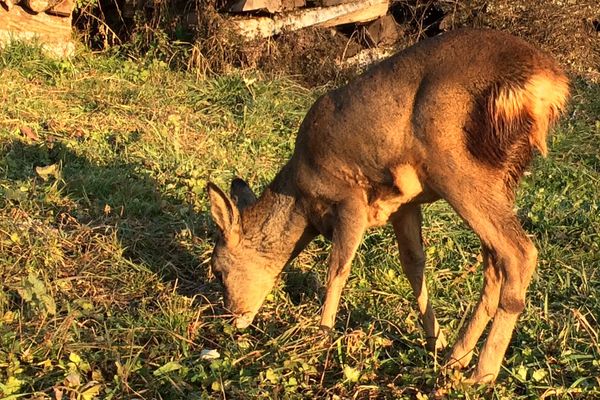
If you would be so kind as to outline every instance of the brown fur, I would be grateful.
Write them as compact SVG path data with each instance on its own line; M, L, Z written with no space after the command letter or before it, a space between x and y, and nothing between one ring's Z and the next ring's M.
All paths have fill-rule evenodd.
M568 81L562 73L553 70L550 63L548 69L533 73L526 79L521 75L502 77L505 79L493 83L491 87L474 98L474 107L471 113L471 119L465 127L468 149L476 158L497 168L506 168L508 186L514 187L531 159L531 149L536 148L543 156L547 154L546 137L549 125L554 122L565 105L569 90Z
M522 229L514 213L514 189L536 148L545 155L547 130L564 107L568 96L568 80L551 57L521 40L501 32L463 29L426 40L375 66L354 81L317 99L301 125L292 157L257 201L242 180L233 182L230 194L237 204L212 184L208 186L212 214L222 235L213 253L213 270L224 282L227 305L235 316L238 327L248 326L285 264L319 233L332 240L326 296L320 324L331 329L353 257L366 229L391 222L396 233L402 265L414 291L431 348L441 348L446 344L431 306L424 281L424 254L420 237L421 219L419 204L444 198L479 236L485 253L484 284L480 301L450 355L450 365L467 366L477 341L492 317L493 323L473 376L474 381L491 381L497 376L517 318L525 304L525 293L536 264L537 250Z

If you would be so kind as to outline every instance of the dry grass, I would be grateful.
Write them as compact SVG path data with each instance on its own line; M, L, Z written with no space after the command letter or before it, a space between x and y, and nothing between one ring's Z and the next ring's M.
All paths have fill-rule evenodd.
M600 86L579 82L568 118L553 135L550 158L537 160L535 171L522 185L519 213L541 249L539 271L497 385L472 389L462 385L463 374L440 376L441 357L427 353L410 289L401 272L391 230L374 230L366 237L345 292L333 341L321 343L317 328L328 243L319 239L290 266L250 329L238 333L221 314L219 285L209 279L208 263L213 236L204 190L208 178L224 186L235 175L246 177L257 190L267 184L292 150L296 128L317 94L284 79L268 79L252 73L233 73L207 80L172 71L163 63L145 60L135 62L84 53L71 62L46 60L33 48L16 45L0 53L0 246L0 393L9 398L148 398L426 398L435 384L448 386L451 398L592 398L600 396L600 352L598 335L600 250L599 188ZM443 202L425 209L429 285L440 320L450 339L454 338L481 287L477 241ZM215 349L221 356L211 360L203 353Z

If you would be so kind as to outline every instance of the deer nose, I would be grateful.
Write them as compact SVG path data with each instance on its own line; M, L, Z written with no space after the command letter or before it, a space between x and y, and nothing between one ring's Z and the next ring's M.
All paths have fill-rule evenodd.
M235 325L237 329L244 329L249 326L252 322L255 316L251 313L246 313L235 318Z

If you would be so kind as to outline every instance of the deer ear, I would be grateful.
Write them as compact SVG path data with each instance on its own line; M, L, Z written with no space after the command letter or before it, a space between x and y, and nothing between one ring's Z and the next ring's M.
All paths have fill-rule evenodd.
M230 190L230 194L237 206L240 211L250 205L254 203L257 199L255 195L252 191L248 184L243 180L239 178L235 178L231 184Z
M227 195L219 188L210 181L207 186L207 190L210 202L210 209L213 220L219 228L225 240L228 245L234 245L238 243L240 239L240 218L238 209Z

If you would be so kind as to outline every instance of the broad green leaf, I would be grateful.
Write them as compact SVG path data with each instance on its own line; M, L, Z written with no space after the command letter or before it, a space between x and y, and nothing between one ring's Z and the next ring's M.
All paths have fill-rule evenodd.
M28 277L22 281L22 286L16 290L24 300L44 309L48 313L52 315L56 315L56 305L53 298L47 293L44 283L32 273L29 273Z
M16 393L20 390L21 386L26 382L13 376L10 376L4 384L0 382L0 391L6 396Z
M347 380L351 382L358 382L360 378L360 371L348 365L345 365L343 371L344 375Z
M532 379L537 382L538 382L542 380L548 375L548 371L544 369L537 369L532 375Z
M96 384L84 390L80 393L82 399L85 400L92 400L97 397L103 387L99 384Z
M517 370L516 373L517 377L522 381L525 381L527 377L527 374L528 370L525 366L521 365L520 365Z
M267 380L274 384L278 383L279 377L275 371L273 369L269 368L270 369L267 369L265 376Z
M178 370L182 368L182 365L175 361L170 361L165 364L154 371L153 374L155 376L162 376L171 372Z
M16 244L20 244L21 243L21 239L19 235L15 232L12 232L10 236L11 241Z
M69 360L74 363L77 364L81 363L82 359L81 358L78 354L72 352L69 356Z

